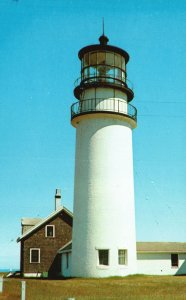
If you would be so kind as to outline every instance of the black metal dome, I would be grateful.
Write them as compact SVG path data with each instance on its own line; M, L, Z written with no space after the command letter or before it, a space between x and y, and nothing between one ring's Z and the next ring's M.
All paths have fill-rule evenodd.
M87 52L96 51L103 51L101 50L117 53L121 55L125 58L125 60L126 64L129 60L129 54L124 50L118 47L110 45L107 44L109 40L108 37L103 34L99 38L100 44L95 44L86 46L81 49L80 50L78 54L79 59L81 60L85 53L86 54Z

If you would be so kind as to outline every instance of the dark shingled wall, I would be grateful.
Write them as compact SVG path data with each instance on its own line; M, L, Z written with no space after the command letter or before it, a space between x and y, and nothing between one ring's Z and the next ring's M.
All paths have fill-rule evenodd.
M72 217L71 217L63 211L56 216L47 223L46 223L40 227L34 232L21 241L21 271L22 275L25 273L37 273L48 272L49 276L52 277L57 276L60 271L61 267L60 258L57 254L58 250L72 239ZM40 263L30 263L30 248L40 248ZM49 237L45 237L45 225L55 225L55 238Z

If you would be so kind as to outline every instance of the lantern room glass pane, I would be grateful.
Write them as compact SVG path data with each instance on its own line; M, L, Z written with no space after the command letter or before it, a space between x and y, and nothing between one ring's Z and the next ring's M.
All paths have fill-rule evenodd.
M100 77L105 76L106 76L106 69L107 69L105 65L101 65L97 66L97 76L102 76Z
M117 54L115 54L115 66L121 68L121 55Z
M126 77L125 72L122 71L122 81L126 82L124 81L126 81Z
M121 57L122 65L122 69L125 70L125 61L124 57Z
M114 53L109 52L111 53L107 52L106 55L106 64L112 66L114 65Z
M95 76L96 76L96 67L91 66L90 68L89 66L89 75L90 77Z
M106 53L104 52L97 52L97 63L98 65L103 64L107 63L106 62Z
M90 52L90 60L89 64L92 65L96 65L97 63L97 53L96 52L92 52L91 54Z
M85 67L89 65L89 53L87 53L84 55L83 62L83 67Z
M115 69L115 78L121 80L121 70L116 68Z
M109 68L107 73L108 73L109 78L110 77L114 77L115 75L114 68Z
M89 77L89 68L88 67L84 69L83 72L83 79Z

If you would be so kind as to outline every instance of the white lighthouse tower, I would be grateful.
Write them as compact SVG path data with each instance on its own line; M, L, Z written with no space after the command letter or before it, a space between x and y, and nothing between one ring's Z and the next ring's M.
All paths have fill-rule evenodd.
M133 168L132 137L132 129L136 127L137 121L137 109L128 103L135 97L132 90L128 85L126 67L129 57L128 53L122 49L108 44L108 38L103 34L99 39L99 44L90 45L83 48L79 51L79 58L81 62L81 75L74 90L74 94L78 101L71 106L71 121L76 130L75 186L74 191L74 213L72 247L72 276L79 277L94 277L123 276L136 273L136 246L135 223Z

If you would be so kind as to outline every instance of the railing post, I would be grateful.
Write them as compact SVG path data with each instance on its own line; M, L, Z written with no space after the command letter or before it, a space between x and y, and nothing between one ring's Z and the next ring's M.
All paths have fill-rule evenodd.
M0 293L4 292L3 291L3 277L0 277Z
M21 281L21 300L26 300L26 282L25 281Z

